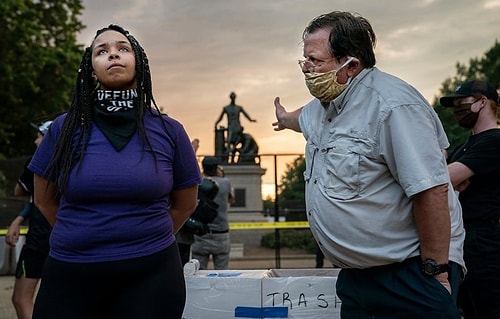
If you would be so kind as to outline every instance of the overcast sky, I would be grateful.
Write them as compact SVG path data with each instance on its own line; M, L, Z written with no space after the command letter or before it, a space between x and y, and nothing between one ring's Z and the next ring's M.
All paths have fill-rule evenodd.
M153 78L153 93L158 104L172 117L182 122L191 138L199 138L201 142L199 154L214 154L214 125L223 107L229 103L229 94L233 91L237 94L236 103L244 108L258 123L251 123L242 117L241 121L245 131L256 139L262 154L304 153L304 141L301 135L290 131L274 132L271 124L274 120L273 98L280 96L283 105L292 110L307 103L311 99L296 60L302 57L301 34L308 22L317 15L335 10L356 12L369 19L378 38L376 47L377 67L386 72L396 75L414 86L432 103L444 79L454 75L456 62L468 63L469 59L481 56L500 39L500 0L275 0L83 0L84 8L82 19L87 28L78 37L82 44L89 45L97 29L114 22L128 29L141 43L149 57ZM227 125L225 119L219 124ZM270 164L263 162L265 168Z

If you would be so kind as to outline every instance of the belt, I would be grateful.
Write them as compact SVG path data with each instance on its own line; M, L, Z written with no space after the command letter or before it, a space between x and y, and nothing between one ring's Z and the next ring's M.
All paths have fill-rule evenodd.
M213 234L220 234L227 233L230 231L228 230L221 231L213 230L209 230L208 233Z

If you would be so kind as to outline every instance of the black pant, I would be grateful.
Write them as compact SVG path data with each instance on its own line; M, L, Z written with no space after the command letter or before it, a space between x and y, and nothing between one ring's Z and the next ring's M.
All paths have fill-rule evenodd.
M182 265L184 265L190 260L191 252L191 244L185 244L177 243L180 255Z
M39 292L36 299L33 319L68 319L134 319L181 318L185 304L186 292L184 278L177 246L174 242L169 248L149 256L120 261L92 263L73 263L61 262L49 257L45 264Z
M339 274L336 286L338 295L341 300L341 318L358 319L376 318L381 319L421 319L425 318L440 319L456 319L460 318L456 304L460 274L460 265L451 262L451 270L448 277L452 288L452 295L434 278L423 274L420 269L420 257L413 257L402 262L388 265L363 269L342 269Z
M459 305L463 311L465 319L500 319L500 223L478 227L470 227L466 229L466 235L464 247L464 259L466 264L467 272L464 282L460 285L459 300Z
M325 257L323 253L319 247L318 245L316 248L316 254L315 259L316 261L315 268L323 268L324 262Z

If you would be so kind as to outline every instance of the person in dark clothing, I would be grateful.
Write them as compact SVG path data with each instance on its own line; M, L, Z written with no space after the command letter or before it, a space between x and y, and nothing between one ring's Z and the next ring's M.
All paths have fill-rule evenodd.
M464 226L466 230L466 234L464 246L464 258L467 271L465 278L459 289L459 303L465 319L487 319L500 318L500 163L500 130L497 125L497 113L499 98L497 90L488 82L473 80L464 83L457 88L454 94L440 98L440 102L443 106L452 108L456 119L459 125L470 130L472 134L466 142L448 155L448 166L453 186L456 191L460 192L459 199L462 206Z
M192 257L199 260L201 270L208 269L209 260L211 255L215 270L223 270L229 268L230 241L228 211L229 204L234 203L234 198L230 181L225 177L223 168L218 158L213 156L207 156L202 160L202 164L204 177L213 182L218 187L210 187L214 192L213 200L216 204L218 213L214 220L208 224L209 232L200 236L195 234L195 240L192 246Z
M29 201L19 215L11 223L5 238L6 243L11 247L15 247L18 241L20 234L20 225L27 219L29 219L29 229L26 235L26 240L23 246L17 265L15 275L16 278L12 296L12 301L19 319L29 319L32 317L35 293L42 274L43 265L48 254L49 250L49 239L52 228L48 222L38 209L33 203L33 181L34 173L27 168L27 166L31 160L31 156L24 166L24 170L17 183L14 190L14 196L31 196ZM37 137L34 142L37 147L42 140L52 121L46 121L39 125L31 124L38 130Z
M325 258L324 254L321 250L321 249L318 244L316 248L315 262L316 260L315 268L323 268L324 264L324 258Z

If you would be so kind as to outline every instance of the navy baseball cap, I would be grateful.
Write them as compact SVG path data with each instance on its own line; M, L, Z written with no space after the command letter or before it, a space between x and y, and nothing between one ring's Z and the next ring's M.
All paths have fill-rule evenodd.
M472 80L464 83L458 86L453 94L446 96L440 98L440 104L445 107L454 107L453 100L456 98L478 95L483 95L499 104L499 98L497 90L490 83L483 81L476 80Z
M213 156L206 156L208 157L204 157L204 158L202 161L202 166L205 167L216 167L216 166L221 164L218 158Z

